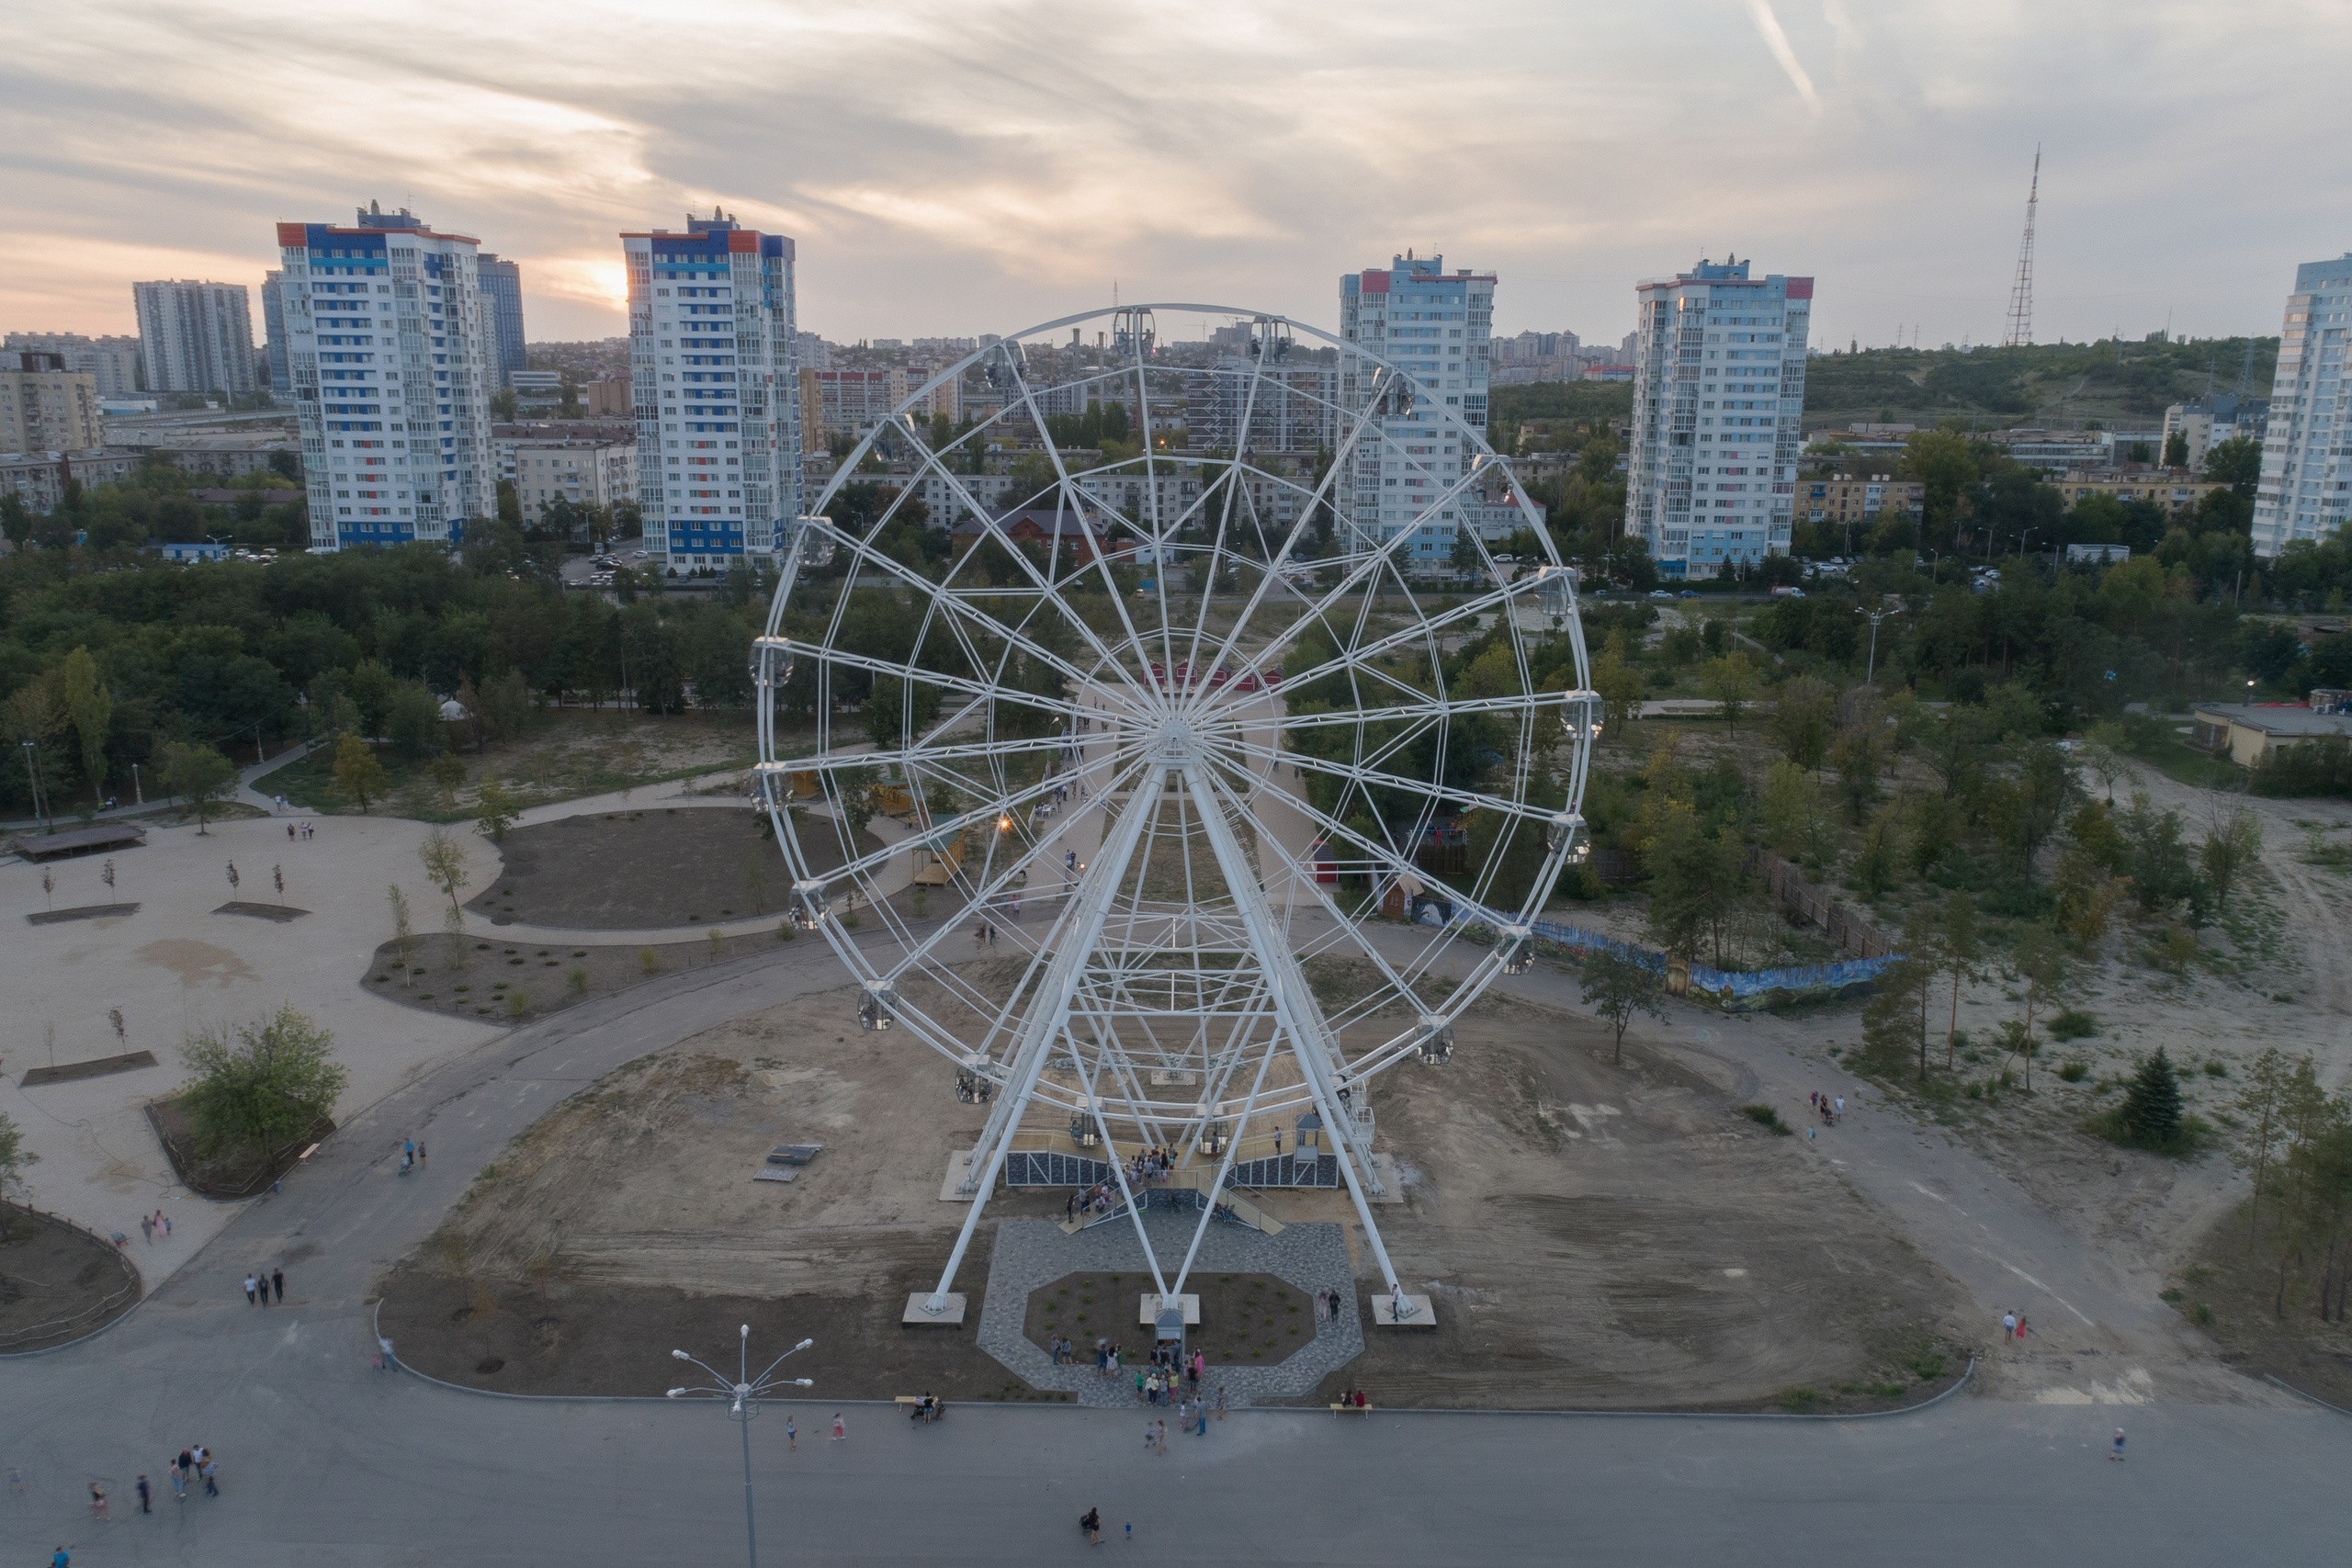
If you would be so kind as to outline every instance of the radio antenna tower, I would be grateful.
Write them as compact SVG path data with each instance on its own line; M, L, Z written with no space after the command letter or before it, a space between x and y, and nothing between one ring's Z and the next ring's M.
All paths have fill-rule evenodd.
M2033 173L2017 273L2008 310L2004 346L2026 346L2031 344L2032 284L2032 259L2038 197L2038 186L2041 148L2037 145L2033 166Z

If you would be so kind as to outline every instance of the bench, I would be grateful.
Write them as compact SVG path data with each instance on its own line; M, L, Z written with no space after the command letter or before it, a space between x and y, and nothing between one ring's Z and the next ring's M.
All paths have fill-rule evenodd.
M1370 1415L1376 1407L1368 1400L1364 1405L1358 1406L1351 1403L1333 1402L1328 1406L1333 1414L1348 1413Z

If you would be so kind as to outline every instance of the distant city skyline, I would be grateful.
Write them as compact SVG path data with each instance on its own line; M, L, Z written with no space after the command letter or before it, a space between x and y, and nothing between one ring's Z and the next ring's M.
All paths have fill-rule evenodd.
M799 246L802 321L827 338L976 336L1112 300L1208 299L1333 327L1330 276L1407 248L1476 256L1511 281L1495 332L1569 330L1608 343L1633 327L1634 284L1736 251L1822 280L1815 344L1998 340L2035 143L2044 145L2035 316L2038 339L2270 333L2299 263L2352 248L2338 202L2347 152L2304 129L2352 56L2352 13L2276 0L2152 14L2111 0L2010 9L1839 0L1602 0L1576 9L1505 0L1470 14L1377 16L1325 4L1107 14L1051 0L947 9L891 0L860 8L707 0L655 17L611 5L481 6L357 41L340 19L220 4L18 10L0 29L9 133L0 155L0 328L107 335L132 331L131 281L198 276L261 288L275 222L366 204L405 205L521 264L534 339L617 337L627 331L616 238L653 213L727 210ZM343 94L430 106L396 141L311 111ZM693 20L729 43L684 79L666 58ZM1399 137L1383 102L1426 96L1451 107ZM1669 145L1706 149L1664 171Z

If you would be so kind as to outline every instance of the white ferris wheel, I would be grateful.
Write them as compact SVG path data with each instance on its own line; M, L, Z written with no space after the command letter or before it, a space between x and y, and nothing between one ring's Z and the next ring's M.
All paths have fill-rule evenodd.
M1074 1187L1095 1199L1074 1223L1131 1223L1162 1302L1177 1297L1208 1224L1220 1216L1255 1223L1250 1195L1271 1187L1345 1187L1388 1291L1402 1291L1369 1206L1393 1178L1373 1163L1373 1079L1401 1063L1444 1064L1456 1020L1498 975L1526 967L1532 920L1565 865L1587 853L1579 808L1597 720L1574 583L1519 483L1470 423L1387 356L1275 316L1184 304L1074 315L993 343L917 388L849 454L789 538L755 663L763 794L793 880L792 920L823 937L858 984L861 1026L905 1032L946 1058L960 1099L988 1105L987 1125L956 1179L971 1206L935 1291L911 1298L909 1320L962 1311L949 1287L998 1185ZM1163 1258L1140 1218L1153 1202L1200 1210L1182 1256ZM1221 355L1187 343L1206 318L1242 326Z

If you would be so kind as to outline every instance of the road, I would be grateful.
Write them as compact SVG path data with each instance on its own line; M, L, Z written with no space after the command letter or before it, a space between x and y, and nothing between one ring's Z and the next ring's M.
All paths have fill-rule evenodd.
M822 1392L796 1409L802 1448L785 1453L781 1406L753 1430L770 1561L1033 1561L1082 1552L1073 1521L1089 1505L1136 1528L1136 1553L1165 1559L1244 1554L1300 1562L1563 1561L1611 1554L1645 1562L2007 1563L2301 1562L2335 1551L2348 1520L2341 1478L2352 1461L2352 1420L2305 1405L2169 1402L2125 1408L1955 1398L1916 1416L1838 1422L1425 1415L1241 1414L1159 1457L1142 1451L1139 1416L960 1407L940 1427L913 1430L885 1407L849 1407L850 1442L827 1443ZM253 1206L125 1322L80 1347L0 1363L0 1464L22 1471L24 1493L0 1493L0 1561L30 1562L69 1541L78 1562L439 1563L734 1560L741 1545L737 1435L718 1409L633 1402L513 1402L370 1371L370 1290L516 1131L614 1066L729 1017L841 983L820 943L668 977L492 1041L362 1112L276 1199ZM1966 1151L1942 1145L1951 1167L1928 1173L1984 1219L1930 1228L1921 1245L1983 1295L2040 1245ZM130 1483L195 1438L220 1454L224 1494L137 1515ZM1866 1191L1886 1196L1907 1158L1933 1146L1886 1113L1877 1144L1826 1145L1820 1157L1851 1157ZM1793 1072L1777 1034L1736 1024L1702 1042L1687 1021L1672 1032L1768 1083ZM266 1313L244 1305L236 1280L254 1263L284 1258L290 1301ZM2097 1313L2125 1308L2053 1231L2043 1239ZM394 1175L397 1139L413 1132L435 1156L415 1177ZM82 1501L90 1479L108 1483L118 1517L94 1526ZM2131 1429L2131 1461L2108 1463L2103 1447L2118 1420Z

